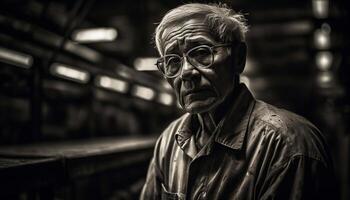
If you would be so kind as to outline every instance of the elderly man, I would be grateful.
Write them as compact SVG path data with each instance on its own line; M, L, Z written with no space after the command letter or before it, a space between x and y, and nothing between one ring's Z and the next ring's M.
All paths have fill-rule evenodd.
M316 127L300 116L255 99L244 84L239 84L239 76L245 65L246 55L245 34L247 30L243 16L234 12L224 5L187 4L178 7L168 12L157 27L155 34L156 45L161 57L157 61L158 68L175 91L179 103L187 113L169 125L157 141L145 184L141 194L141 199L297 199L326 199L330 188L324 183L331 177L332 169L330 159L325 149L325 143Z

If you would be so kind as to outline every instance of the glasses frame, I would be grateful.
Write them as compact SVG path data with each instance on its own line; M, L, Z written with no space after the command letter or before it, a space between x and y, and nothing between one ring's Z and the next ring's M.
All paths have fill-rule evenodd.
M185 56L188 63L189 62L192 66L198 70L200 70L199 68L205 69L209 68L213 65L214 61L214 53L213 49L220 47L228 47L232 45L233 44L227 43L223 43L225 44L220 44L211 46L207 45L200 45L192 48L185 53L181 56L177 54L168 54L161 57L157 59L156 65L159 71L167 78L174 78L180 75L183 67L184 61ZM191 63L190 59L188 59L188 54L197 49L202 47L206 47L210 50L212 58L211 57L211 62L209 65L201 67L196 66L196 64ZM161 66L161 65L165 65L165 58L171 56L176 57L180 59L181 61L181 66L177 72L173 75L167 75L163 70Z

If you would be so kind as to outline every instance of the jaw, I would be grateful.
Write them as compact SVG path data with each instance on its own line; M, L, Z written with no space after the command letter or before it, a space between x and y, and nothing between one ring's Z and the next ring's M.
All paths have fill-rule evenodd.
M184 100L185 103L182 106L185 111L190 113L193 114L212 113L214 117L215 121L219 121L224 115L227 111L229 106L234 100L234 95L233 91L234 87L232 87L232 89L227 91L227 94L223 95L219 95L216 93L214 93L218 95L211 96L197 101L189 101Z
M207 112L212 111L221 102L220 97L217 90L215 88L201 87L203 88L207 88L196 92L190 93L186 95L185 89L184 91L180 91L176 94L178 98L180 104L185 111L189 113L195 114Z
M210 97L203 100L185 101L184 102L183 109L187 112L193 114L203 113L211 111L216 107L218 103L218 99L215 97Z

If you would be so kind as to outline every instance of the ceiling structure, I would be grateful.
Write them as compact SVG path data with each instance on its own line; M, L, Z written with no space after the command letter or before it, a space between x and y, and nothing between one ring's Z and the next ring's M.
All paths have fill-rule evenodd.
M0 42L2 48L26 54L21 62L31 62L32 66L41 65L37 72L39 83L44 87L68 92L69 94L84 93L83 89L75 89L78 84L88 92L90 86L104 88L113 93L124 96L127 100L138 99L139 89L145 93L141 98L154 102L166 101L168 105L176 107L172 91L159 73L155 71L154 61L157 56L152 37L156 25L168 10L188 1L156 0L115 1L109 0L98 1L90 0L49 0L6 0L1 2L0 17ZM344 74L348 72L349 57L346 53L349 47L349 40L345 37L348 13L346 1L312 0L308 1L276 0L261 1L249 0L241 0L231 1L221 1L246 16L250 29L247 36L248 52L248 60L242 81L246 82L257 97L277 105L293 110L298 113L307 115L316 96L325 94L335 99L348 94L349 82ZM319 7L327 16L317 15ZM66 78L67 82L62 85L61 79ZM200 2L214 2L212 1L196 1ZM7 92L13 92L10 87ZM163 99L167 95L168 100ZM70 77L64 75L68 73Z

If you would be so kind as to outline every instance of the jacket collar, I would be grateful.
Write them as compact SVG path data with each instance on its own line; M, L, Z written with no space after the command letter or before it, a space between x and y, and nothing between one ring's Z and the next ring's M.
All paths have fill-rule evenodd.
M222 129L220 130L215 139L216 142L228 147L238 150L242 148L244 142L245 136L248 130L249 124L254 107L255 103L255 100L250 92L247 87L242 83L239 88L239 92L228 113Z
M222 127L216 134L214 140L218 143L230 148L237 150L241 149L243 145L246 134L248 130L250 120L255 103L255 99L247 88L244 84L239 84L238 91L234 101L230 108L229 112L226 114L226 118ZM175 135L175 139L178 144L183 150L189 154L193 155L195 152L192 151L192 143L190 139L193 134L194 136L197 130L198 130L199 124L197 115L192 115L187 112L181 122L180 127Z

